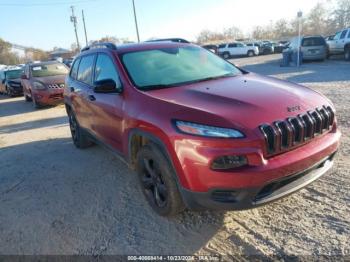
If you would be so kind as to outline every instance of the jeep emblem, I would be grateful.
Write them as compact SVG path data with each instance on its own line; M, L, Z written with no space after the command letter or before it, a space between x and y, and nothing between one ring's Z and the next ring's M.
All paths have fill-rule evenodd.
M287 107L287 111L289 112L300 111L301 109L301 107L299 106L290 106L292 107Z

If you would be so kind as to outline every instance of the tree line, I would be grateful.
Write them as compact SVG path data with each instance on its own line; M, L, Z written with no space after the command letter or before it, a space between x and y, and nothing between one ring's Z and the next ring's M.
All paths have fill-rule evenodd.
M245 35L238 27L233 26L220 32L215 32L208 30L204 30L200 32L197 38L197 42L201 44L237 40L244 38L249 38L259 40L286 40L297 35L298 33L298 19L296 18L291 20L283 19L273 22L267 25L261 25L255 26L250 35ZM303 15L301 22L303 35L321 35L326 36L331 35L344 28L350 27L350 0L337 0L333 7L327 8L326 4L319 2L311 9L309 13Z

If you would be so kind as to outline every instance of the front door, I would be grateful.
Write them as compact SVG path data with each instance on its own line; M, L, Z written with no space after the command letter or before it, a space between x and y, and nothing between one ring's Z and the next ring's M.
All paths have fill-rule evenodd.
M122 151L123 116L123 112L124 96L122 92L121 94L115 93L96 93L91 90L89 95L94 100L90 102L92 113L93 111L91 122L92 131L98 139L111 146L118 151ZM115 58L106 53L99 53L96 60L94 81L100 81L102 80L111 79L115 81L117 88L121 88L121 83L117 69L115 65Z

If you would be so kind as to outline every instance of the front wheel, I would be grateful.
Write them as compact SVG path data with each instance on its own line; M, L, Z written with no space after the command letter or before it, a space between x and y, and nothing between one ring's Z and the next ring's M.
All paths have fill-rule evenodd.
M155 212L162 216L173 216L183 211L185 206L183 202L175 180L175 176L176 174L168 160L156 145L150 144L142 147L137 155L137 171L142 190L149 204Z
M6 89L6 93L8 97L12 97L13 95L10 88L7 87Z
M249 56L247 57L253 57L254 56L254 52L252 51L248 51L247 55Z
M25 100L26 102L30 102L33 100L27 95L25 95Z

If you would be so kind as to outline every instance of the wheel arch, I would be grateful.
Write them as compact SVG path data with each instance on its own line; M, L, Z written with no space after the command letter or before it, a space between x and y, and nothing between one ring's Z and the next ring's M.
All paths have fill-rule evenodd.
M175 173L175 180L179 188L188 187L188 182L181 170L179 170L174 162L177 159L173 159L166 144L168 143L162 140L159 136L146 130L143 130L139 128L135 128L129 131L128 137L127 160L130 168L134 170L136 169L136 159L138 151L143 146L147 144L151 144L159 149L165 157L169 163L169 164L173 169Z

